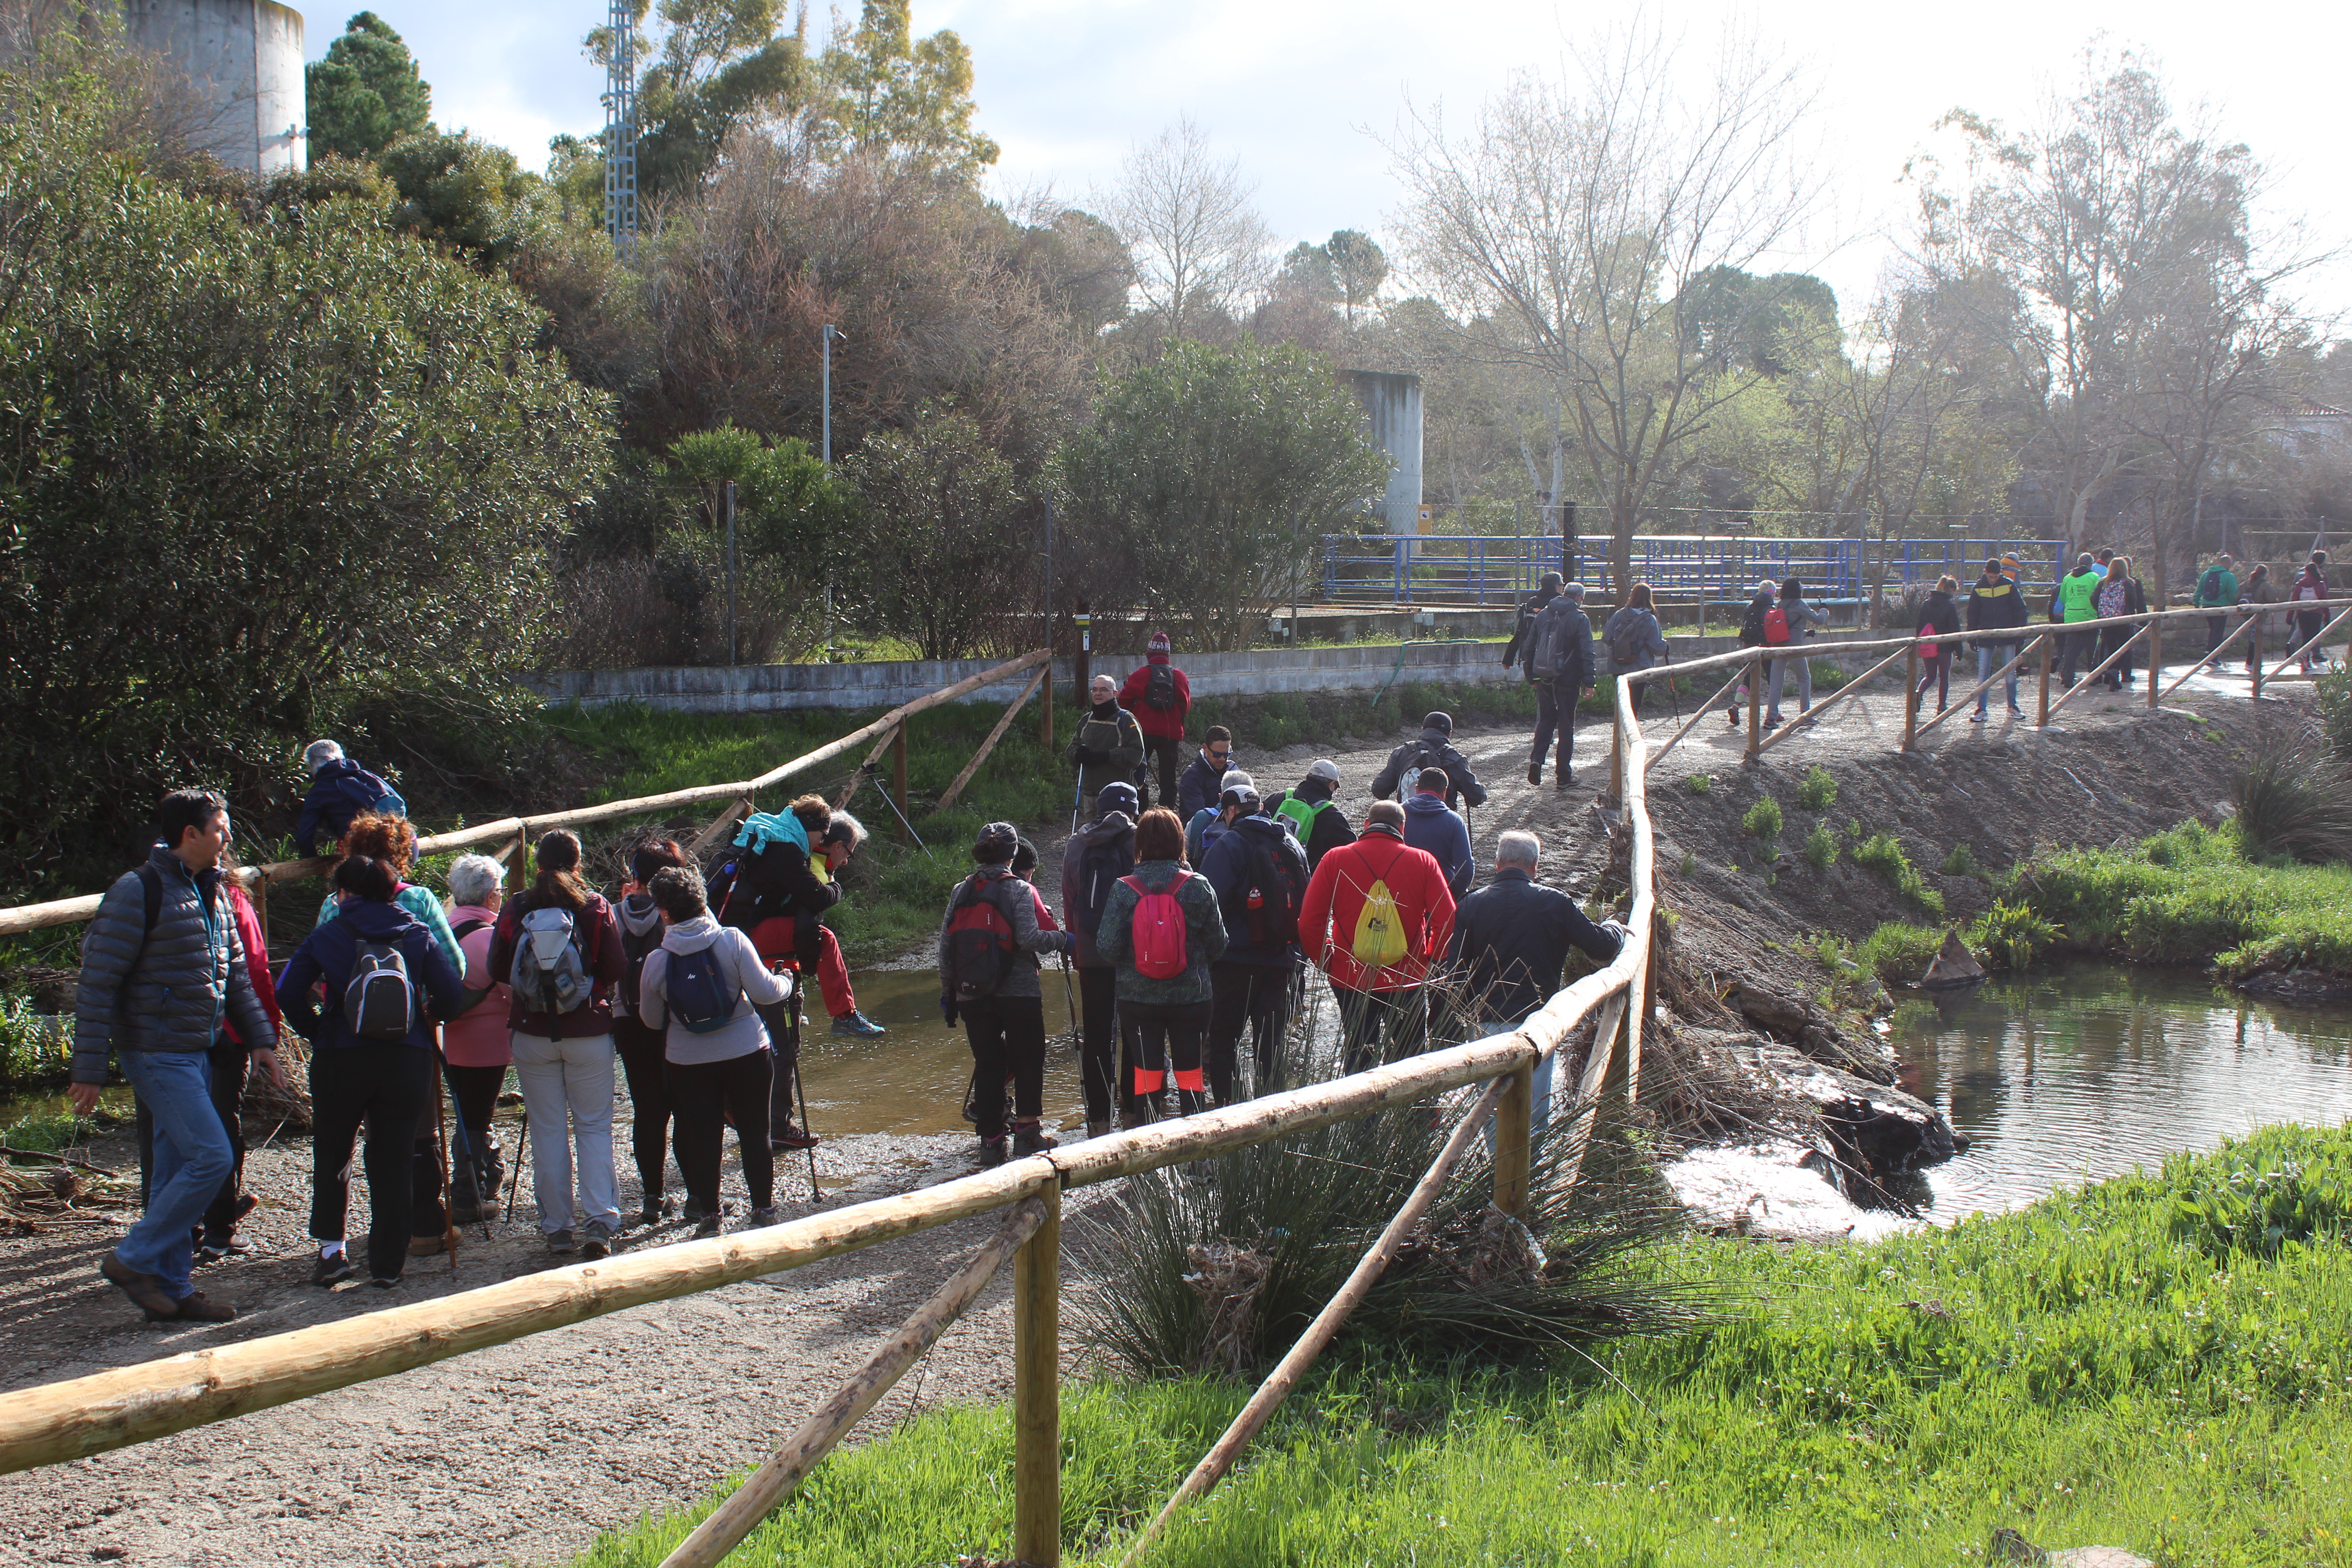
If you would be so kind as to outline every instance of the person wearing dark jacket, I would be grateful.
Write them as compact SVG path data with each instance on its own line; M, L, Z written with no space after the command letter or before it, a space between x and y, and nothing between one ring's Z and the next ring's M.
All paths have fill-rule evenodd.
M1404 803L1403 839L1406 844L1428 852L1438 863L1456 900L1467 892L1475 873L1467 826L1460 815L1444 807L1444 794L1448 780L1442 769L1429 768L1420 774L1415 794Z
M1543 609L1560 595L1564 583L1562 574L1549 570L1541 576L1538 590L1517 607L1513 636L1506 648L1502 662L1507 670L1517 661L1521 667L1526 679L1532 684L1538 680L1532 656L1535 646L1533 627Z
M504 904L490 943L489 973L509 978L513 989L509 1013L515 1073L524 1098L540 1227L551 1252L569 1253L577 1245L586 1258L606 1257L619 1224L612 1142L614 1061L613 998L628 968L617 920L608 901L581 880L581 841L559 829L541 837L535 847L537 873L533 885ZM537 989L527 987L517 961L527 948ZM584 1220L586 1236L575 1243L574 1216ZM574 1202L575 1145L579 1202Z
M1426 713L1420 736L1395 750L1370 784L1374 800L1394 796L1425 767L1439 767L1449 774L1445 803L1450 809L1465 799L1474 807L1485 805L1488 795L1471 767L1468 759L1451 743L1452 719L1442 710Z
M1003 1085L1011 1079L1016 1108L1010 1130L1016 1152L1025 1156L1055 1148L1057 1142L1042 1126L1042 1098L1045 1045L1038 953L1071 953L1076 942L1071 931L1045 929L1037 921L1035 890L1011 872L1010 863L1019 848L1019 835L1010 823L992 822L980 830L972 851L976 870L952 892L940 928L938 955L942 1016L951 1028L961 1016L973 1058L981 1164L996 1166L1006 1157ZM961 994L955 932L959 912L982 900L992 905L1009 931L1011 950L992 988L979 995Z
M1656 615L1653 587L1647 583L1635 583L1629 590L1626 603L1609 616L1601 632L1601 641L1608 652L1612 675L1620 675L1648 670L1669 657L1670 649ZM1632 684L1631 706L1638 718L1651 683L1642 681Z
M237 927L224 893L219 862L233 836L226 805L217 795L184 789L164 796L157 814L159 838L143 865L112 883L85 932L78 986L68 1099L79 1115L93 1114L111 1061L116 1060L152 1118L154 1144L146 1211L100 1263L100 1271L153 1321L225 1321L236 1315L233 1304L210 1300L191 1284L195 1227L236 1166L236 1157L211 1095L210 1056L225 1023L233 1025L258 1067L282 1088L286 1082L275 1052L278 1035L256 994Z
M1241 814L1205 856L1200 868L1216 897L1229 942L1212 966L1213 1000L1207 1047L1208 1083L1219 1106L1235 1103L1235 1070L1239 1037L1245 1023L1253 1032L1256 1092L1266 1093L1278 1086L1278 1049L1286 1030L1289 999L1302 960L1297 942L1297 915L1311 874L1304 849L1288 826L1269 815L1254 788L1243 788L1230 797Z
M1534 834L1515 828L1497 837L1494 879L1458 906L1447 951L1447 965L1459 981L1475 1020L1505 1030L1525 1022L1560 987L1567 952L1574 946L1602 965L1615 960L1626 935L1621 926L1593 923L1567 894L1534 882L1541 846ZM1549 1116L1557 1051L1538 1066L1532 1106L1533 1127L1539 1131Z
M313 1160L310 1235L321 1246L312 1282L330 1286L352 1274L344 1248L353 1146L363 1122L371 1207L367 1258L372 1281L383 1289L398 1284L410 1248L414 1194L410 1173L414 1131L434 1091L435 1014L444 1020L463 1013L488 991L470 993L430 930L394 900L400 885L391 867L362 854L339 863L332 880L341 906L336 920L319 925L291 957L278 982L278 999L289 1024L310 1043ZM353 988L362 956L380 956L386 948L397 954L409 988L405 1035L396 1039L358 1033L363 1020L352 1016ZM328 1008L322 1015L311 987L323 982Z
M1952 576L1941 576L1923 605L1916 635L1919 644L1920 678L1912 695L1915 704L1924 702L1924 694L1931 684L1937 689L1937 713L1948 708L1949 673L1958 645L1949 640L1960 632L1960 617L1953 598L1959 585Z
M1223 725L1209 728L1202 748L1179 779L1177 796L1180 819L1190 824L1200 811L1215 805L1221 797L1223 774L1232 768L1233 743L1230 731Z
M1334 798L1341 778L1335 762L1320 758L1312 763L1297 786L1288 792L1278 792L1265 802L1268 816L1289 822L1307 854L1310 871L1329 850L1354 842L1355 835Z
M1206 1080L1202 1045L1213 1014L1213 969L1229 943L1219 904L1207 880L1183 867L1182 828L1171 810L1146 810L1136 830L1137 867L1113 888L1097 932L1097 950L1114 965L1120 1011L1133 1020L1139 1044L1133 1092L1148 1110L1158 1100L1167 1073L1162 1062L1172 1064L1178 1114L1190 1115L1205 1109ZM1144 897L1164 893L1173 896L1181 911L1182 937L1181 967L1165 976L1145 973L1138 947L1139 925L1150 931L1149 910L1139 917Z
M1105 786L1095 804L1095 818L1065 843L1061 875L1062 922L1075 939L1071 958L1077 971L1081 1014L1080 1034L1081 1081L1089 1138L1107 1135L1115 1102L1124 1125L1138 1126L1139 1114L1132 1095L1132 1035L1116 1015L1115 970L1096 947L1096 931L1113 887L1135 868L1134 829L1140 812L1138 791L1122 781Z
M1171 664L1171 639L1163 629L1149 638L1145 664L1131 672L1118 692L1118 704L1136 719L1148 756L1156 760L1160 804L1173 809L1177 802L1176 774L1192 696L1186 674Z
M1593 688L1598 668L1591 622L1581 607L1586 585L1570 582L1537 618L1532 628L1533 646L1528 656L1538 706L1528 768L1528 783L1539 785L1546 756L1556 732L1558 739L1556 789L1565 792L1572 784L1573 729L1577 700Z
M1765 647L1768 633L1768 618L1776 603L1776 588L1769 581L1759 581L1755 586L1744 609L1741 627L1737 638L1742 647ZM1750 675L1759 680L1759 688L1752 695L1745 679L1735 689L1727 702L1727 716L1728 726L1736 729L1742 721L1741 711L1763 697L1760 676ZM1769 674L1770 661L1767 661L1762 673Z
M1078 772L1076 796L1079 802L1097 801L1104 786L1115 782L1134 784L1145 754L1145 740L1137 719L1117 702L1117 684L1108 675L1097 674L1089 680L1090 711L1080 720L1067 754Z
M1971 632L2016 629L2021 634L2028 622L2028 612L2021 591L2005 573L2000 557L1990 557L1986 562L1983 574L1971 586L1965 614L1965 630ZM1972 722L1988 722L1990 688L1985 685L1995 669L2011 663L2018 652L2019 641L2006 640L1976 642L1978 683L1985 688L1979 691ZM2005 679L2008 710L2012 715L2022 715L2017 698L2018 672L2011 668Z
M615 909L627 965L614 1000L613 1030L616 1055L625 1078L633 1114L632 1152L640 1180L640 1224L649 1226L660 1224L671 1211L664 1194L674 1111L667 1085L667 1037L665 1028L647 1022L641 1004L644 970L648 958L661 948L668 928L650 889L654 879L661 870L688 866L685 851L673 838L652 838L639 844L632 853L629 877Z
M345 757L337 742L320 739L306 748L305 760L312 775L298 820L294 841L299 854L314 855L321 835L331 846L341 840L353 817L364 812L405 816L407 804L383 779Z

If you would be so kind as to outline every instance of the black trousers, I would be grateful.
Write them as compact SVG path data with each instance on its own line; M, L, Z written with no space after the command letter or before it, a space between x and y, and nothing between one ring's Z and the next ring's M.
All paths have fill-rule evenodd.
M246 1150L241 1123L241 1096L249 1068L249 1050L222 1035L208 1053L212 1101L222 1121L234 1159L231 1172L202 1220L205 1239L226 1243L234 1233L238 1216L236 1205L242 1193L241 1177ZM152 1177L153 1134L152 1116L142 1100L136 1102L135 1120L139 1155L142 1209L147 1202Z
M1532 683L1538 700L1538 715L1529 754L1530 766L1542 764L1557 733L1557 773L1565 777L1572 766L1573 730L1578 689L1547 679L1538 679Z
M2227 633L2227 616L2209 616L2204 618L2208 633L2208 655L2214 653L2225 639Z
M614 1019L613 1029L615 1048L621 1061L633 1110L632 1151L646 1205L656 1205L664 1193L667 1147L673 1111L667 1079L667 1065L665 1059L666 1030L650 1028L636 1018Z
M1201 1108L1206 1086L1202 1043L1213 1018L1213 998L1184 1003L1123 1002L1120 1008L1135 1031L1138 1053L1133 1082L1139 1097L1154 1095L1161 1091L1166 1062L1171 1062L1180 1103L1187 1112Z
M1210 1086L1219 1106L1235 1103L1235 1068L1240 1037L1245 1024L1253 1032L1256 1089L1263 1094L1275 1088L1276 1058L1287 1023L1291 990L1296 972L1292 965L1218 962L1213 964L1213 1002L1209 1028L1207 1070Z
M462 1206L495 1205L503 1175L503 1163L497 1147L493 1127L497 1101L509 1070L505 1066L464 1066L449 1063L445 1069L453 1112L449 1151L453 1200Z
M2063 631L2061 635L2062 644L2060 671L2063 682L2071 688L2076 679L2078 664L2087 663L2095 668L2097 645L2099 634L2095 627Z
M1155 762L1159 794L1156 802L1147 795L1142 804L1147 807L1156 805L1162 805L1172 811L1178 810L1178 780L1180 755L1184 742L1180 738L1148 735L1143 736L1145 751L1145 771L1150 773Z
M1107 966L1080 966L1076 968L1081 1011L1080 1037L1081 1075L1087 1118L1091 1121L1108 1121L1115 1101L1121 1117L1132 1124L1137 1108L1132 1088L1134 1055L1132 1026L1120 1014L1116 1002L1116 970Z
M368 1261L373 1278L398 1279L404 1266L412 1231L415 1130L431 1094L433 1056L405 1044L315 1049L310 1060L313 1157L310 1234L320 1241L344 1240L354 1148L363 1121L367 1127L364 1157L371 1198Z
M1033 1121L1041 1115L1045 1037L1041 997L994 996L962 1005L960 1009L972 1055L980 1091L974 1099L979 1138L992 1142L1005 1135L1001 1086L1008 1077L1013 1081L1016 1119Z
M2102 628L2098 651L2102 662L2126 645L2139 628L2133 626L2113 626ZM2133 678L2137 651L2126 653L2103 679L2110 688L2117 689Z
M1419 1054L1424 1047L1426 1019L1420 987L1382 991L1358 991L1333 983L1332 990L1339 1009L1344 1073L1352 1074L1383 1063Z
M677 1158L687 1188L689 1211L699 1216L718 1214L726 1118L733 1119L746 1184L753 1206L764 1208L773 1204L773 1162L770 1145L769 1105L775 1065L772 1051L765 1049L706 1064L667 1063L667 1090L675 1122Z

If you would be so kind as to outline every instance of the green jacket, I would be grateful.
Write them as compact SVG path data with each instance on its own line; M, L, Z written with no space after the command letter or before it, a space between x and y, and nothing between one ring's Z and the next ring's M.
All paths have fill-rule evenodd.
M1092 708L1081 719L1067 754L1078 771L1077 806L1085 821L1096 820L1098 791L1112 782L1133 783L1145 753L1144 739L1133 715L1112 703L1108 716Z
M2103 582L2102 574L2094 567L2070 573L2060 580L2058 586L2063 621L2070 623L2096 618L2095 595Z
M1182 973L1166 980L1144 976L1133 964L1131 924L1139 896L1124 878L1111 891L1097 933L1096 945L1102 958L1116 967L1116 997L1122 1002L1181 1004L1208 1001L1212 995L1212 963L1225 952L1229 942L1215 893L1205 877L1191 874L1177 897L1185 915L1187 967ZM1177 861L1159 860L1139 863L1131 876L1149 891L1165 890L1180 870Z
M2237 605L2240 593L2239 581L2233 573L2225 568L2212 568L2200 577L2195 602L2200 607L2229 607ZM2210 596L2206 590L2208 580L2214 580L2214 592Z

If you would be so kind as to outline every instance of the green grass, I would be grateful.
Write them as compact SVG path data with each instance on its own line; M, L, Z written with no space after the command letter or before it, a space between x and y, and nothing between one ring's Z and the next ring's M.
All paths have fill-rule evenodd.
M1853 961L1888 984L1917 980L1934 958L1942 942L1943 932L1900 921L1888 921L1881 924L1854 949Z
M2010 897L2064 928L2067 947L2162 964L2215 965L2224 980L2275 969L2304 967L2352 975L2352 866L2302 864L2249 854L2234 824L2210 830L2192 822L2124 849L2060 850L2034 861L2012 881Z
M1936 919L1943 917L1945 907L1941 891L1928 887L1891 835L1880 831L1854 846L1851 853L1853 862L1875 872L1901 895L1916 903Z
M1863 1247L1777 1247L1697 1237L1663 1247L1657 1269L1737 1289L1752 1304L1725 1328L1598 1349L1606 1373L1571 1355L1547 1375L1412 1365L1378 1357L1330 1364L1291 1399L1222 1488L1187 1513L1150 1560L1180 1568L1243 1563L1330 1568L1365 1564L1927 1564L1979 1561L1992 1530L2016 1527L2042 1547L2116 1544L2178 1568L2352 1563L2352 1254L2340 1240L2352 1203L2352 1132L2273 1128L2242 1142L1999 1216ZM1012 1435L1004 1405L940 1408L833 1459L736 1554L738 1563L934 1563L1009 1549ZM1241 1402L1242 1388L1182 1378L1076 1384L1063 1402L1065 1561L1111 1563ZM618 1531L576 1561L581 1568L655 1564L699 1510Z

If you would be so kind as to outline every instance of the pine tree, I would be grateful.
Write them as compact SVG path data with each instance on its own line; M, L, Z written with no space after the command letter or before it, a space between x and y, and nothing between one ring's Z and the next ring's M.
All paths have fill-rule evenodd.
M371 11L362 11L349 19L345 33L332 41L325 59L306 67L311 155L371 159L401 138L430 128L431 93L401 36Z

